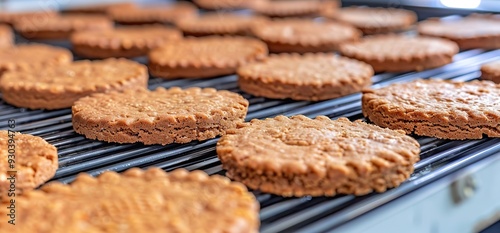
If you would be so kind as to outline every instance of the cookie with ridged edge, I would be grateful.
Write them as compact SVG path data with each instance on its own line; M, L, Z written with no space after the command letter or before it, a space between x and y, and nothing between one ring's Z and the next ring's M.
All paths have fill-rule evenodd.
M451 40L457 43L462 50L479 48L486 49L496 49L500 48L500 20L496 19L494 15L484 14L474 14L467 17L449 20L451 19L442 20L433 18L423 21L418 24L418 30L419 34L428 36L439 37Z
M182 78L206 78L232 74L236 72L237 68L245 64L263 59L267 56L268 52L266 45L262 42L253 38L237 37L231 37L209 36L211 37L192 38L188 38L184 40L173 41L158 48L152 50L149 54L149 65L150 73L154 76L167 79Z
M311 20L299 19L284 19L280 20L269 21L252 26L252 33L267 44L270 52L279 53L288 53L329 52L337 50L340 44L350 42L357 41L361 35L361 32L351 26L332 22L316 22Z
M3 94L3 99L8 103L18 107L24 107L32 109L54 109L69 108L76 100L94 93L100 93L112 91L122 91L128 89L147 88L148 74L147 67L136 62L124 59L108 59L92 61L84 60L68 64L50 67L41 67L29 69L21 71L13 71L5 72L0 80L0 90Z
M496 83L500 83L500 60L492 62L482 65L481 68L481 74L482 72L481 78L484 80L488 80L492 81Z
M438 80L417 80L407 83L395 84L379 89L363 91L362 108L364 116L374 123L382 127L403 130L408 134L412 133L417 135L457 140L472 139L480 139L484 136L493 137L500 137L500 85L487 81L457 82Z
M175 23L175 21L185 17L193 17L197 15L197 10L195 6L186 2L167 5L149 5L141 7L128 8L124 9L116 8L118 9L110 9L108 12L109 15L115 22L126 25L156 24L164 24L166 23L171 24Z
M0 74L6 71L12 71L29 69L42 66L45 67L70 63L73 59L72 54L70 51L64 48L40 44L19 44L15 46L4 48L0 48Z
M76 101L72 108L73 119L73 127L76 132L85 135L87 138L110 142L127 143L141 142L147 145L154 144L188 143L194 140L206 140L224 134L226 130L234 127L238 123L243 122L247 112L249 103L239 94L223 90L219 91L212 88L194 88L182 89L175 87L169 89L159 88L153 91L145 90L128 90L122 93L115 92L104 94L95 94Z
M0 200L9 200L14 197L12 193L19 194L35 188L49 180L53 177L58 167L58 156L56 147L50 144L40 137L27 134L14 133L6 130L0 130L0 163ZM11 179L13 175L15 178L15 188L11 188ZM9 163L9 159L15 160L15 163ZM14 154L14 157L9 156ZM15 167L10 167L12 165ZM2 208L8 210L10 209ZM7 220L2 222L7 222Z
M56 182L45 185L39 190L27 192L22 196L16 198L16 225L10 225L6 220L0 222L0 232L70 232L74 233L105 232L149 232L153 233L174 232L238 232L257 233L259 226L259 204L256 199L243 185L218 175L210 176L201 171L190 172L180 169L167 173L158 168L151 168L144 171L134 167L121 174L115 172L107 171L95 178L85 174L78 175L74 181L68 185ZM9 209L1 208L0 213L5 217Z
M0 24L0 48L5 47L9 47L13 45L14 43L14 36L12 31L9 26Z
M74 14L76 15L63 15L55 17L50 17L42 21L22 20L16 21L14 25L15 30L24 37L30 39L68 39L73 32L81 31L104 30L113 28L113 22L105 16L80 14L80 15Z
M402 9L390 8L380 8L358 7L345 7L347 8L342 8L328 17L351 25L359 29L366 35L373 34L386 33L399 30L403 30L408 28L417 21L417 15L412 11Z
M331 8L338 7L338 1L334 0L282 0L278 1L266 0L258 1L251 5L251 9L258 14L263 15L270 17L310 17L319 16L323 9L327 8Z
M114 9L132 8L136 5L132 2L121 2L119 3L112 3L98 4L92 5L78 6L64 9L61 11L65 13L78 14L95 14L106 15L109 10Z
M182 33L177 29L161 26L128 26L108 30L92 31L84 31L75 33L71 36L71 40L74 52L81 56L89 58L99 58L120 57L133 58L131 57L145 56L149 51L173 40L177 40L182 38Z
M375 72L383 72L381 71L392 72L419 71L439 67L451 63L454 55L458 53L458 46L453 42L445 39L425 37L409 37L401 35L380 35L376 36L366 37L359 41L351 43L347 43L340 46L340 51L342 55L348 57L368 63L374 68Z
M310 100L315 101L335 98L361 91L362 89L371 85L371 78L374 73L370 65L354 60L329 54L307 54L303 55L293 54L281 54L277 55L272 55L264 61L253 63L243 66L238 69L238 82L240 89L253 95L279 99L290 98L296 100Z
M240 35L244 36L250 34L251 25L259 22L266 19L265 18L256 16L250 16L227 13L208 13L198 17L194 17L186 18L180 20L176 22L176 26L181 30L182 30L185 36L198 36L221 35Z
M350 122L346 117L333 120L323 116L312 119L300 115L291 117L279 116L262 120L255 119L250 122L238 125L236 129L229 130L219 141L216 148L218 156L227 172L227 176L246 185L251 188L283 196L334 196L338 194L346 194L363 195L373 191L382 192L389 188L397 187L408 178L413 171L413 166L419 159L420 148L418 142L401 131L386 129L359 121Z
M15 12L1 11L0 14L0 23L4 23L9 25L13 25L16 21L23 20L29 20L33 22L42 21L43 21L51 17L55 17L58 16L58 13L54 11L49 10L45 10L43 11L31 11Z

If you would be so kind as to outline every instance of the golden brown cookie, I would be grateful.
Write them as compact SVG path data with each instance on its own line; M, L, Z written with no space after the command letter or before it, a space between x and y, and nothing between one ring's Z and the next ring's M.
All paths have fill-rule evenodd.
M265 58L268 53L266 45L260 41L255 39L240 37L227 37L211 36L213 37L191 38L183 40L174 41L156 49L153 49L149 54L149 65L150 73L154 76L167 79L182 78L205 78L231 74L235 73L237 68L242 65Z
M63 9L64 14L65 13L78 14L95 14L106 15L109 10L113 9L134 8L135 4L132 2L121 2L117 3L112 3L102 4L90 5L80 6L69 8Z
M63 48L39 44L19 44L16 46L5 48L0 48L0 74L6 71L11 71L27 69L40 66L50 66L70 63L72 60L72 55L70 51Z
M14 43L14 36L12 31L9 26L0 24L0 48L9 47L13 45Z
M499 60L485 64L481 66L481 74L482 72L481 78L485 80L490 80L496 83L500 83L500 60Z
M259 14L271 17L295 17L314 16L319 16L323 9L328 8L335 7L330 3L336 3L339 1L329 0L281 0L277 1L269 0L262 0L258 1L251 5L252 10Z
M363 38L361 41L341 45L340 50L341 54L348 57L368 63L374 68L375 72L401 72L417 70L418 71L442 66L452 62L453 56L458 53L458 46L453 42L445 39L421 37L410 37L399 35L382 35Z
M43 21L21 20L15 22L14 27L23 37L30 39L68 39L73 32L83 31L102 30L113 28L113 22L104 16L92 15L85 15L66 15L55 17L50 17Z
M408 28L417 21L417 15L412 11L402 9L388 8L351 7L345 7L347 8L342 8L337 12L328 17L351 25L359 29L365 34L371 34L386 33L399 30L403 30Z
M78 61L68 64L50 67L41 67L19 71L13 71L5 72L0 80L0 90L3 94L3 99L8 103L18 107L23 107L33 109L58 109L71 107L76 100L94 93L100 93L112 91L120 91L128 89L147 88L148 74L146 66L126 59L106 59L108 60L88 61Z
M152 168L145 171L134 168L120 174L108 171L95 178L85 174L79 175L73 183L67 185L56 182L46 185L39 190L27 192L23 196L16 199L16 210L17 214L16 225L11 225L6 220L0 222L0 232L57 232L86 233L111 232L134 233L145 232L154 233L175 232L179 233L198 232L240 232L257 233L259 226L259 204L253 195L242 185L219 175L209 176L201 171L188 172L180 169L167 173L157 168ZM5 217L9 209L1 208L0 214Z
M320 52L329 52L337 50L340 44L355 41L361 36L361 32L351 26L346 25L333 22L315 22L311 20L299 19L280 20L270 21L256 25L252 27L252 33L267 44L270 52L279 53L295 52L297 53Z
M110 9L108 12L109 16L116 22L121 24L132 25L164 23L168 23L172 24L176 21L182 18L187 17L194 17L197 13L197 9L193 5L185 2L168 5L153 5L141 7L128 8L124 9Z
M496 49L500 48L500 20L493 19L492 16L486 15L474 15L465 18L450 20L431 19L418 23L418 32L423 35L446 38L455 42L459 45L460 49L471 49L475 48L492 49Z
M240 67L237 72L239 77L238 82L240 89L253 95L281 99L290 98L296 100L309 100L316 101L330 99L358 92L372 83L371 78L374 73L370 65L351 59L336 56L332 54L308 54L304 55L292 54L281 54L279 55L273 55L261 62L253 63Z
M363 91L362 108L364 116L379 126L406 131L408 134L413 133L418 135L457 140L470 139L480 139L484 136L493 137L500 137L500 85L487 81L457 82L438 80L417 80L409 83L393 84L385 88Z
M0 14L0 23L4 23L6 24L13 25L16 21L23 20L28 20L32 22L38 22L48 20L48 18L59 16L57 12L48 10L43 10L45 11L41 11L15 12L1 11Z
M198 36L221 35L248 35L252 24L257 23L265 19L261 17L240 15L236 14L216 13L207 13L198 17L194 17L186 18L179 20L176 24L178 28L182 30L185 36Z
M420 148L418 142L401 131L396 131L385 129L359 121L350 122L346 117L334 121L323 115L313 119L300 115L289 118L284 116L259 120L255 119L247 123L239 124L237 128L230 130L219 141L216 148L218 156L227 172L227 176L246 185L251 188L283 196L334 196L338 194L346 194L363 195L373 191L382 192L389 188L397 187L408 178L413 171L413 166L419 159Z
M179 30L162 26L128 26L108 30L92 31L85 31L74 33L71 37L74 52L80 56L90 58L128 57L129 58L140 56L145 56L150 50L155 48L172 40L177 40L182 38L182 34Z
M43 139L39 137L26 134L15 133L9 130L0 130L0 200L9 200L17 197L21 193L35 188L47 181L53 177L58 166L58 157L56 148L48 143ZM6 208L3 206L2 210Z
M129 90L122 93L114 92L106 94L97 94L77 100L72 108L73 118L73 127L76 132L85 135L87 138L110 142L127 143L141 142L147 145L154 144L188 143L194 140L206 140L224 134L227 129L232 128L238 123L243 122L248 108L248 101L238 94L227 91L218 91L212 88L190 88L186 89L174 88L167 89L159 88L154 91L144 90Z

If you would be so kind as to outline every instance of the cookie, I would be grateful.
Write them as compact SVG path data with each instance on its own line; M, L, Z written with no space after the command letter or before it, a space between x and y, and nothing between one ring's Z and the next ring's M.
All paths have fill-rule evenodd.
M249 105L248 101L238 94L227 91L218 91L212 88L190 88L186 89L174 88L167 89L159 88L154 91L145 90L128 90L122 93L115 92L106 94L97 94L77 100L72 108L73 118L73 127L76 132L85 135L87 138L110 142L127 143L141 142L147 145L154 144L188 143L194 140L206 140L224 134L226 130L233 127L244 120Z
M312 119L299 115L290 118L283 116L261 120L255 119L248 123L239 124L237 128L230 130L219 141L216 148L218 156L227 171L226 175L234 180L241 182L251 188L282 196L334 196L338 194L346 194L363 195L373 191L382 192L389 188L397 187L408 178L413 171L413 166L419 159L420 148L418 142L401 131L395 131L358 121L351 122L346 117L331 121L328 117L322 116Z
M347 8L342 8L337 12L328 17L351 25L359 29L366 35L373 34L386 33L394 31L403 30L408 28L416 22L417 18L416 14L412 11L402 9L388 8L351 7L345 7Z
M205 78L231 74L235 73L238 67L247 63L260 60L266 57L268 52L265 44L255 39L240 37L226 37L210 36L212 37L190 38L183 40L173 41L158 48L152 50L149 54L149 65L150 73L154 76L167 79L182 78Z
M36 22L47 20L49 19L47 18L59 16L57 12L48 10L43 10L45 11L41 11L37 12L35 11L21 12L15 12L1 11L0 14L0 23L4 23L9 25L13 25L16 21L23 20L29 20L32 22Z
M490 80L496 83L500 83L500 60L492 62L482 65L481 68L481 74L482 72L481 78L485 80Z
M104 16L92 15L62 15L64 16L50 17L42 21L34 21L29 19L16 21L14 28L24 37L30 39L68 39L73 32L81 31L100 30L110 29L113 28L113 22Z
M9 26L0 24L0 48L9 47L13 45L14 43L14 36L12 31Z
M263 15L270 17L297 17L318 16L322 10L325 7L324 2L338 2L329 0L328 1L316 0L282 0L278 1L268 0L263 0L255 3L251 6L252 10L258 14ZM329 4L328 7L332 7Z
M50 67L41 67L12 72L5 72L0 80L0 90L3 94L3 99L8 103L15 106L33 109L54 109L69 108L76 100L94 93L101 93L115 90L120 91L127 89L147 88L148 74L146 66L126 59L106 59L108 60L86 61L79 61L68 64Z
M56 148L48 143L43 139L39 137L26 134L15 133L11 131L4 130L0 130L0 161L0 199L9 200L21 193L35 188L47 181L53 177L58 167L58 157Z
M185 36L194 36L225 35L240 35L244 36L250 34L250 29L252 24L257 23L264 19L264 18L253 16L247 16L234 14L216 13L208 13L197 17L185 18L180 20L176 23L177 27L182 30Z
M147 54L150 50L155 48L172 40L177 40L182 38L182 33L177 29L160 26L128 26L108 30L92 31L84 31L75 33L71 36L71 40L74 52L80 56L90 58L128 57L129 58L148 55Z
M151 168L145 171L133 167L120 175L115 172L107 171L95 178L85 174L79 175L73 183L67 185L56 182L46 185L39 190L31 191L16 199L16 225L11 225L6 220L0 222L0 232L70 232L74 233L93 232L149 232L153 233L168 232L206 232L208 228L210 232L242 232L257 233L259 226L259 204L254 196L242 185L219 175L209 176L201 171L188 172L181 169L167 173L157 168ZM8 212L8 208L0 208L0 214L5 217Z
M316 101L330 99L358 92L371 84L371 78L374 73L370 65L351 59L336 56L332 54L307 54L302 56L297 54L283 54L279 55L274 55L261 62L253 63L243 66L238 69L238 82L240 89L255 96L261 96L269 98L281 99L290 98L296 100L307 100Z
M260 0L193 0L194 3L199 7L208 10L228 10L239 9L248 8Z
M490 137L500 137L500 85L487 81L457 82L438 80L417 80L409 83L395 84L376 90L364 90L362 100L362 109L364 116L377 125L393 129L403 130L409 134L457 140L470 139L481 139L484 135Z
M112 3L102 4L90 5L80 6L68 8L61 10L65 13L76 14L95 14L106 15L109 10L114 9L132 8L135 7L135 4L131 2L123 2L121 3Z
M279 53L287 53L329 52L337 50L340 44L355 41L361 36L361 32L351 26L346 25L333 22L316 22L311 20L299 19L286 19L280 20L270 21L256 25L252 27L252 33L267 44L270 52Z
M459 45L460 49L472 49L476 48L489 49L496 49L500 48L500 20L494 19L493 16L485 15L475 15L459 19L447 20L431 19L418 23L418 32L423 35L446 38L455 42Z
M154 24L162 24L166 23L173 24L175 21L185 17L194 17L197 13L197 9L192 5L185 2L169 5L153 5L141 7L128 8L124 9L110 9L108 12L109 15L115 22L126 25Z
M418 71L442 66L451 63L454 55L458 53L458 46L453 42L448 40L437 38L415 37L410 37L399 35L380 35L365 38L360 41L341 45L340 50L342 55L370 64L376 72L401 72L417 70Z
M70 63L73 59L70 51L63 48L39 44L19 44L16 46L5 48L0 48L0 74L9 70L11 71L29 69L33 67L58 65Z

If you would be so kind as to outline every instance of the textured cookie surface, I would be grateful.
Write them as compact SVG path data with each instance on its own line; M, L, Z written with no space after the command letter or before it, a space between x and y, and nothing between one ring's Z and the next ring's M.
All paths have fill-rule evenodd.
M416 22L417 18L415 13L411 11L401 9L389 8L379 8L357 7L348 7L341 9L331 16L336 20L350 24L361 30L365 34L387 33L388 32L405 29Z
M176 24L184 33L187 36L196 36L219 35L245 35L249 34L251 25L263 19L258 17L254 17L234 14L216 13L208 13L198 17L192 17L179 20Z
M0 24L0 48L4 47L8 47L12 45L14 40L14 36L12 30L6 25L4 25Z
M147 67L141 64L125 59L108 59L97 61L79 61L72 63L58 66L33 68L21 71L11 71L5 72L0 80L0 89L3 94L3 98L6 102L19 107L24 107L34 109L58 109L71 107L74 101L94 93L100 93L114 90L118 91L129 89L146 88L148 77Z
M237 129L230 130L219 141L217 145L217 154L227 172L227 176L243 183L250 188L285 196L303 196L308 195L315 196L345 194L363 195L373 191L382 192L388 188L397 187L413 173L413 164L419 160L420 147L417 141L401 132L382 128L359 121L351 122L346 118L335 120L322 116L312 119L299 115L290 118L283 116L261 120L255 119L248 123L240 124Z
M72 55L70 51L66 49L62 48L39 44L20 44L13 47L4 48L0 48L0 73L9 70L21 70L39 66L50 66L70 63L72 60Z
M362 107L363 113L369 120L382 127L404 130L408 134L413 133L418 135L449 139L480 139L485 135L489 137L500 137L500 85L487 81L457 82L438 80L417 80L412 82L400 84L394 84L384 88L364 91L362 99Z
M45 20L50 17L54 17L58 16L58 12L47 10L43 10L45 11L34 12L36 11L22 12L17 12L1 11L0 14L0 23L5 23L11 25L13 25L16 21L23 20L31 20L32 22L41 21Z
M394 35L383 35L368 37L360 41L341 45L340 50L342 55L371 64L376 72L386 71L391 72L399 72L417 70L423 70L438 67L452 62L453 57L458 51L457 45L453 42L448 40L436 38L416 37L410 37Z
M496 83L500 83L500 61L495 61L483 65L482 67L481 65L481 74L482 72L481 78L486 80L490 80Z
M323 5L322 1L318 0L286 0L276 1L265 0L259 1L252 5L252 8L256 13L271 17L293 17L310 16L314 16L319 14L321 10Z
M459 19L451 20L430 19L419 23L418 28L418 32L423 35L441 37L454 41L459 45L461 49L471 49L475 48L494 49L500 48L500 20L491 18L489 15L479 15L479 14Z
M175 21L185 17L192 17L197 15L197 9L192 5L185 2L181 3L166 5L152 5L141 7L137 7L122 9L119 8L115 9L110 9L108 12L111 18L115 21L121 24L128 24L132 25L137 24L145 24L168 23L174 23Z
M255 39L240 37L225 37L211 36L213 37L194 38L190 38L183 40L173 41L149 52L149 66L151 74L155 76L168 79L177 78L201 78L212 77L231 74L235 73L237 68L240 66L253 61L260 60L267 56L268 51L266 45L262 42Z
M282 52L295 52L299 53L316 52L327 52L337 50L340 44L357 40L360 36L361 32L351 26L341 24L332 22L315 22L311 20L293 19L279 20L271 21L256 25L252 27L252 33L262 40L266 42L271 52L281 53Z
M58 166L58 160L57 149L39 137L26 134L22 134L18 133L12 134L5 130L0 130L0 162L0 201L5 198L9 199L13 196L7 196L11 187L11 180L7 180L13 175L15 176L15 185L14 192L18 194L37 187L53 177ZM16 163L9 163L8 159L14 159ZM10 172L15 170L16 173ZM13 169L10 165L14 165ZM12 137L9 135L15 135Z
M94 58L125 57L134 57L147 55L148 51L172 40L180 39L183 36L179 30L162 26L129 26L109 30L91 31L86 31L74 33L71 38L71 40L75 53L85 57Z
M166 232L170 233L209 232L246 232L253 233L258 232L259 222L258 215L259 205L255 198L244 186L217 175L209 177L206 173L200 171L188 172L184 170L178 170L168 173L156 168L144 171L137 169L130 169L121 174L113 172L106 172L94 178L86 174L79 175L74 182L68 185L54 182L47 185L38 190L29 192L16 199L16 208L17 220L15 226L9 224L5 221L0 222L0 232L72 232L76 233L101 232ZM5 216L7 208L1 208L0 213Z
M85 97L77 101L72 108L73 118L73 127L77 133L83 134L88 138L111 142L128 143L141 142L145 144L156 144L185 143L195 140L205 140L224 134L226 130L233 127L238 123L243 121L246 115L248 107L248 101L238 94L227 91L218 91L212 88L190 88L186 89L174 88L167 89L159 88L154 91L144 90L131 90L121 93L95 94L89 97Z
M238 71L239 78L238 83L241 89L246 92L258 96L262 96L270 98L289 98L297 100L311 100L315 101L334 98L360 91L371 84L371 78L373 75L373 70L370 65L351 59L336 56L332 54L307 54L302 56L295 54L282 54L273 56L261 62L248 64L239 68Z
M78 31L83 31L98 30L111 29L113 26L113 22L106 17L94 15L85 15L65 15L54 17L49 17L41 21L34 21L30 19L16 21L14 25L15 29L24 37L30 39L66 39L70 37L71 33Z

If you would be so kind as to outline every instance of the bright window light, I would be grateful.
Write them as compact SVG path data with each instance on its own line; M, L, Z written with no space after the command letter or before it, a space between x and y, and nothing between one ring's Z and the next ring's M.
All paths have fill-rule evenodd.
M440 1L444 6L452 8L476 8L480 5L481 1L482 0L440 0Z

